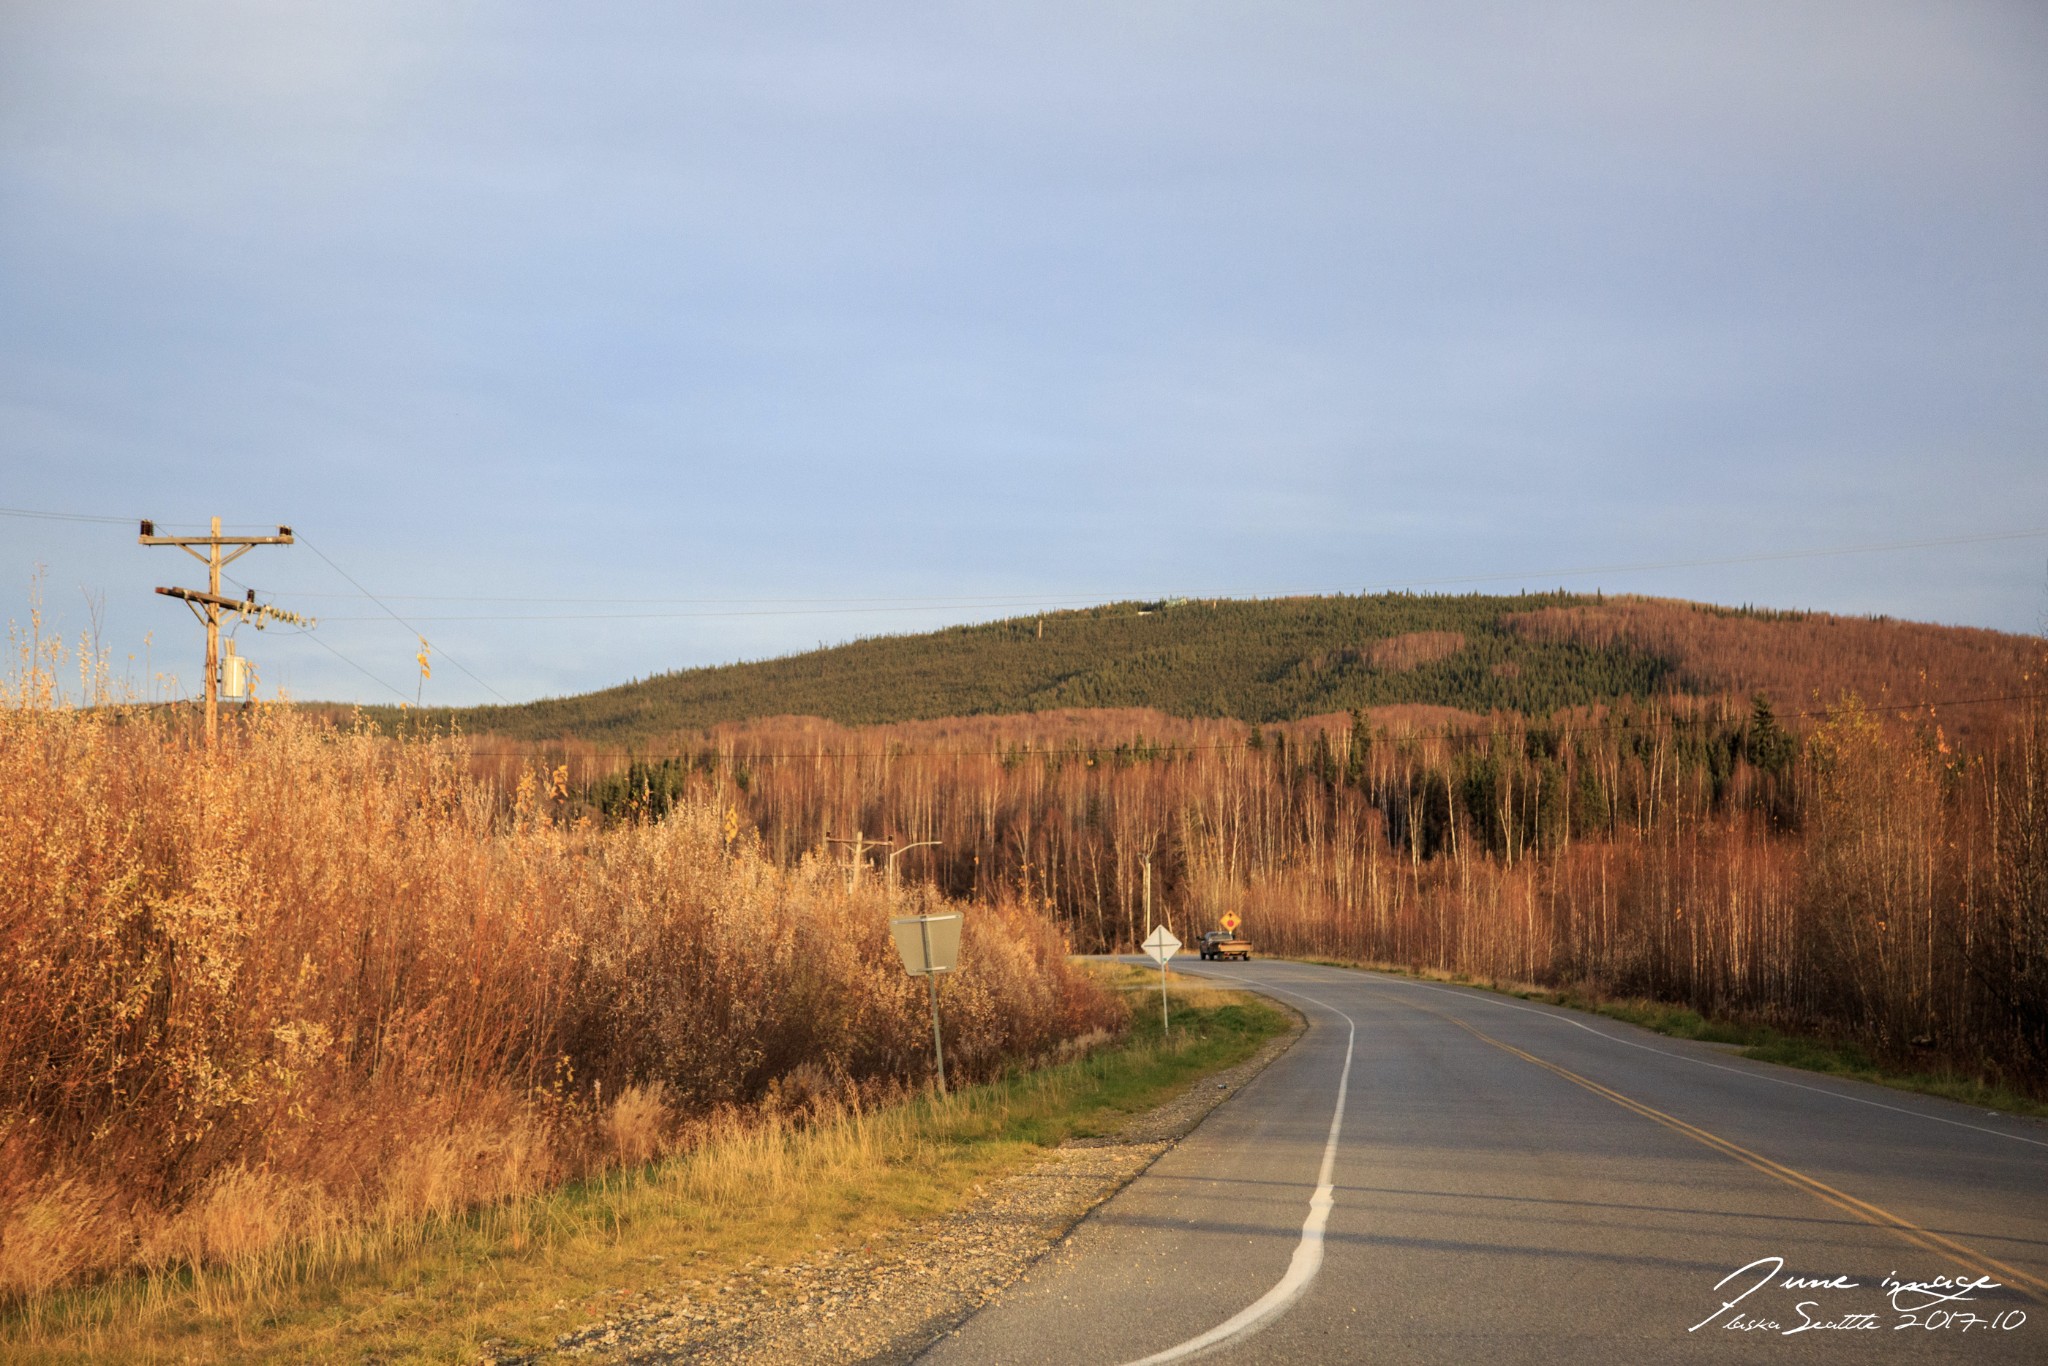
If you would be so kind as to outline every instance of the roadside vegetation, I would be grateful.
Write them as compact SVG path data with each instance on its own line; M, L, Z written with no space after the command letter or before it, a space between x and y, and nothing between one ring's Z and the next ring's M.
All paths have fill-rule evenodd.
M965 1204L984 1186L1067 1139L1109 1133L1124 1117L1159 1106L1199 1078L1243 1060L1290 1027L1289 1017L1255 996L1175 982L1173 1033L1161 1035L1154 974L1102 966L1091 974L1116 996L1137 995L1125 1035L1076 1038L1059 1059L938 1096L926 1090L873 1106L843 1098L802 1113L722 1114L655 1156L553 1189L422 1219L370 1257L314 1270L287 1253L278 1267L187 1267L170 1276L121 1276L16 1308L1 1337L11 1358L27 1361L274 1359L474 1360L483 1351L546 1347L640 1289L688 1284L714 1287L726 1277L888 1237Z
M631 819L679 800L730 802L780 860L796 860L832 831L939 844L905 856L898 870L957 898L1048 905L1078 949L1133 948L1158 918L1188 939L1234 908L1260 951L1392 963L1618 999L1645 999L1798 1037L1842 1040L1889 1070L1945 1073L2048 1098L2048 683L2038 662L1951 706L1933 681L1902 699L1841 694L1786 710L1765 697L1673 698L1529 715L1469 716L1398 706L1267 726L1130 711L977 718L852 730L794 717L719 728L676 757L591 765L576 792L596 818Z
M2048 705L2039 643L1984 632L1548 595L1530 599L1358 599L1178 606L1107 621L1092 649L1208 611L1290 710L1356 694L1412 699L1283 721L1166 713L1211 656L1131 654L1116 690L1056 695L1132 706L850 726L775 716L677 735L659 755L587 738L556 745L446 736L409 714L398 735L280 705L239 714L215 753L197 749L176 710L117 706L97 669L30 635L0 711L0 1036L0 1300L21 1332L90 1321L98 1287L146 1285L150 1304L193 1304L227 1284L248 1304L410 1257L426 1230L503 1217L569 1186L681 1157L713 1139L900 1106L929 1080L923 987L900 971L885 930L892 912L965 906L965 969L946 984L948 1072L982 1085L1128 1028L1119 998L1070 964L1069 953L1132 947L1161 920L1190 940L1234 909L1260 952L1377 963L1640 1007L1675 1033L1692 1019L1776 1060L1933 1077L1993 1109L2048 1097ZM1654 658L1675 683L1744 682L1753 692L1635 696L1630 662ZM990 649L1037 651L1061 623L1016 624ZM928 846L850 867L844 839ZM1821 678L1833 660L1844 686L1789 702L1772 691ZM1489 706L1599 697L1548 711L1459 711L1442 698ZM868 682L905 688L914 649ZM953 697L946 665L910 711ZM1514 642L1561 651L1536 670ZM1212 710L1239 705L1222 669Z
M680 804L659 820L597 824L569 816L561 775L527 769L508 792L474 778L462 742L332 729L284 706L253 709L209 753L158 715L105 702L91 660L82 661L89 708L60 704L57 681L80 663L31 635L0 710L0 1157L0 1307L33 1326L52 1291L139 1273L164 1297L217 1268L248 1297L380 1261L415 1244L420 1228L692 1147L711 1133L893 1103L927 1083L931 1040L924 985L905 975L886 932L888 916L941 904L928 886L897 896L875 881L856 887L820 856L778 864L729 805ZM1121 1003L1071 964L1060 931L1033 908L1009 900L968 909L961 970L945 981L947 1068L961 1083L983 1082L1124 1029Z
M1551 992L1536 990L1515 993L1529 999L1588 1011L1677 1038L1726 1045L1744 1058L1873 1083L1954 1101L1980 1109L2021 1116L2048 1117L2048 1102L1974 1075L1942 1069L1880 1063L1858 1044L1787 1034L1765 1025L1707 1018L1688 1008L1641 1000L1588 1000L1571 991Z

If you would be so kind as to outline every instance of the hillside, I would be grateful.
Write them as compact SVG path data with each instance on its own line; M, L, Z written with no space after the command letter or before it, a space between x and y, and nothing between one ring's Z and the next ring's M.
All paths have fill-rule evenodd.
M1729 609L1662 599L1589 597L1557 593L1509 596L1397 594L1155 604L1124 603L905 636L878 637L777 659L680 671L597 692L510 707L486 706L428 716L510 738L629 742L764 716L809 715L854 725L1068 709L1148 708L1176 716L1278 722L1354 708L1409 704L1543 715L1564 707L1671 693L1764 692L1788 708L1853 690L1870 699L1969 698L2007 693L2039 658L2040 642L1990 631L1818 614Z

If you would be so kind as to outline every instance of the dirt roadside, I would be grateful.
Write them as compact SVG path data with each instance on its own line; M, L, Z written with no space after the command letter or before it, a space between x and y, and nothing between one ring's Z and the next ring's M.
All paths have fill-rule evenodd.
M1086 1215L1121 1189L1299 1038L1304 1026L1297 1016L1291 1031L1270 1041L1252 1058L1203 1079L1167 1105L1131 1117L1111 1134L1064 1144L1024 1170L989 1183L961 1210L861 1247L837 1250L776 1267L760 1267L712 1284L680 1276L669 1287L627 1299L603 1322L563 1335L550 1351L486 1350L483 1366L517 1366L550 1361L762 1363L800 1361L907 1363L1017 1279Z

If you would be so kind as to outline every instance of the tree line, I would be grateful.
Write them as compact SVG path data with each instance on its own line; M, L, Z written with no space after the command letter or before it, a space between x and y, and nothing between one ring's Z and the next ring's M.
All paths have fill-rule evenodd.
M1080 719L990 718L946 749L929 726L845 728L789 720L719 728L684 752L587 768L581 795L596 818L652 820L686 796L725 802L786 862L847 857L827 836L941 843L902 856L896 871L964 899L1029 902L1050 909L1077 950L1129 949L1160 920L1188 938L1234 908L1253 937L1276 951L1328 955L1657 1000L1861 1043L1880 1055L1947 1062L2038 1090L2048 1083L2048 716L2039 700L1973 710L1968 742L1940 708L1879 710L1848 694L1823 709L1788 715L1768 698L1640 701L1432 729L1364 708L1330 720L1262 725L1125 712L1091 735Z

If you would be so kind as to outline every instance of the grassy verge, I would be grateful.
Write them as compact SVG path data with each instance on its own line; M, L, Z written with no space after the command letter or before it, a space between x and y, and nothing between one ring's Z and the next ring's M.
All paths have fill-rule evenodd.
M1516 997L1605 1016L1672 1037L1732 1046L1740 1057L1868 1082L1956 1101L1980 1109L2013 1115L2048 1117L2048 1104L1983 1078L1950 1070L1921 1071L1884 1064L1854 1045L1782 1032L1772 1027L1704 1016L1690 1008L1641 999L1604 998L1581 990L1554 990L1405 966L1312 959L1324 965L1381 972L1474 987Z
M701 1283L886 1236L965 1203L983 1182L1016 1169L1065 1139L1109 1132L1127 1116L1162 1104L1203 1076L1242 1060L1289 1027L1288 1016L1255 996L1175 983L1173 1035L1163 1038L1156 1008L1157 976L1107 965L1097 970L1135 997L1129 1036L1077 1058L940 1098L928 1095L868 1113L844 1113L805 1125L776 1122L725 1125L685 1154L609 1178L426 1225L407 1244L366 1265L336 1268L303 1249L301 1273L274 1266L160 1280L127 1279L45 1300L0 1320L0 1355L18 1361L348 1360L377 1362L475 1360L486 1345L543 1347L633 1292L683 1281Z

